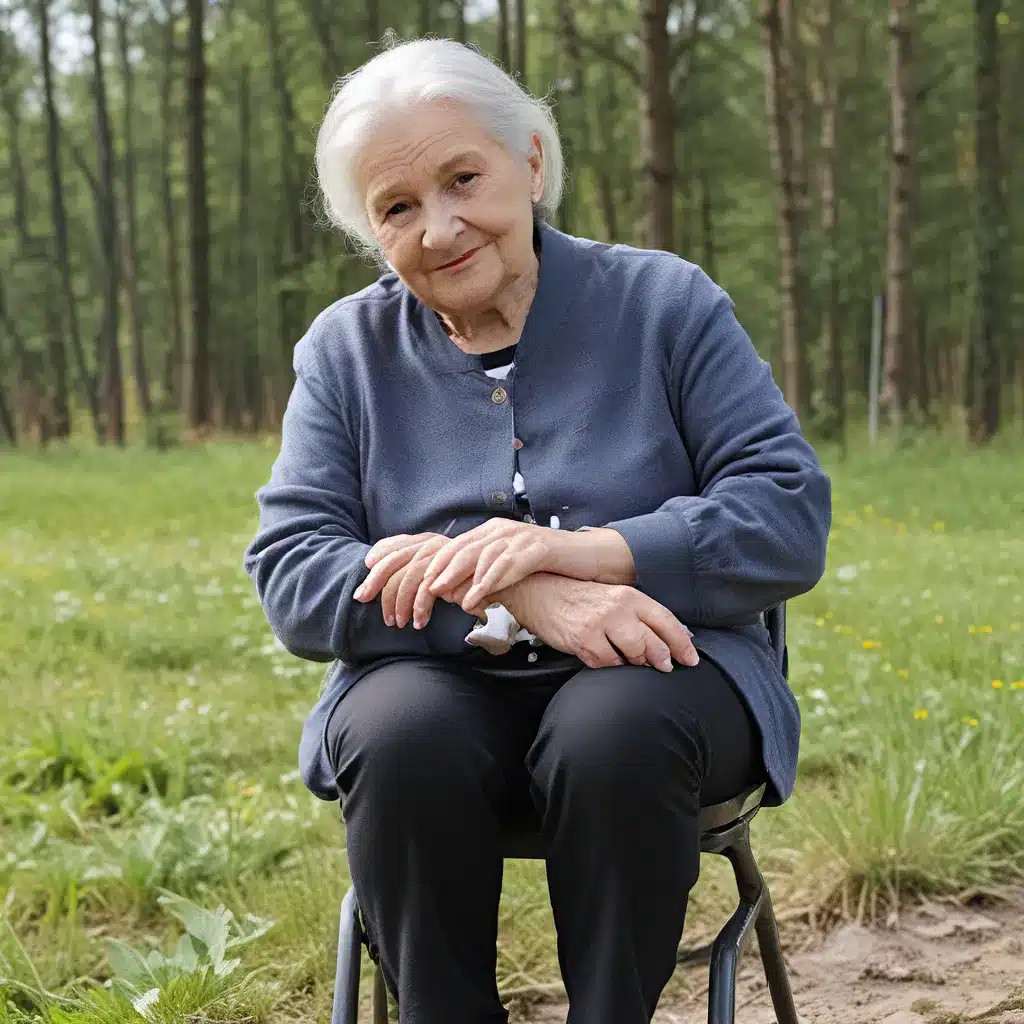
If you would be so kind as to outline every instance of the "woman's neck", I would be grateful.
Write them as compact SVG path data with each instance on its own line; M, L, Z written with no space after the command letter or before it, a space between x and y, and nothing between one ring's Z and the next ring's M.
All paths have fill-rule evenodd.
M516 343L522 331L536 292L539 275L539 263L535 257L526 270L512 279L487 307L467 315L439 312L438 317L453 343L462 351L472 355L480 355L496 351Z

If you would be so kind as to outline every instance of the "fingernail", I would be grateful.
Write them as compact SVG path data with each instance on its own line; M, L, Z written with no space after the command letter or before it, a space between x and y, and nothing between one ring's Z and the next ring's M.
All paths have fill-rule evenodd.
M684 662L687 666L694 667L699 663L699 656L695 649L691 649L685 656Z
M672 662L670 658L667 658L660 662L660 666L661 670L667 672L671 672L673 668Z
M385 615L385 622L388 627L392 627L395 625L395 621L393 617L389 615Z
M361 600L365 594L365 589L361 584L354 592L354 599Z
M414 619L413 625L415 630L419 630L423 628L423 623L421 619Z

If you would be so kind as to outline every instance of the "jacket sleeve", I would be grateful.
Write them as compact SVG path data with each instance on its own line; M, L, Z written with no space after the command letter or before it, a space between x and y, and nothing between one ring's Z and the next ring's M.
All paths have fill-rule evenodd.
M737 319L729 296L701 271L695 269L684 314L669 312L660 327L673 335L668 361L671 395L681 435L694 466L696 495L673 497L651 513L607 524L622 535L633 553L639 588L669 609L685 624L719 628L754 623L765 609L812 589L824 572L831 513L831 484L774 381L768 364L760 358Z
M244 568L253 580L265 614L274 633L291 653L312 661L340 660L352 665L396 654L452 654L469 650L464 640L477 621L457 606L438 600L425 629L388 627L383 620L379 598L367 604L353 600L353 592L370 573L363 560L370 549L365 513L360 497L360 460L342 413L304 340L297 345L294 366L297 378L283 417L281 448L267 484L258 491L259 529L243 556Z

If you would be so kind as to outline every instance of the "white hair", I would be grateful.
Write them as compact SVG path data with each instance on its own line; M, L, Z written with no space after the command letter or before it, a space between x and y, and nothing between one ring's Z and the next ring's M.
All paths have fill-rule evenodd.
M547 102L535 97L478 49L449 39L421 39L395 44L386 39L384 50L339 81L318 133L316 147L316 167L325 212L331 223L346 233L360 248L372 252L377 249L357 179L358 159L374 125L389 112L406 111L412 102L456 101L464 104L477 114L485 128L512 153L527 156L534 133L541 139L544 172L542 193L534 208L537 217L543 221L553 216L563 191L563 157L556 122Z

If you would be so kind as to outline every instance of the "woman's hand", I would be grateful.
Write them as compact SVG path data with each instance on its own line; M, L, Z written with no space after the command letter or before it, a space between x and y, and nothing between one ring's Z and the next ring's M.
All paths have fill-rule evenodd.
M649 665L665 672L672 671L672 660L687 666L697 665L699 659L690 631L664 606L632 587L575 580L546 573L538 573L505 590L491 595L490 600L504 604L520 624L550 646L579 658L590 668L624 665L627 661L635 665Z
M559 531L510 519L495 518L450 540L435 552L423 578L423 582L414 604L414 615L428 617L435 598L451 591L468 581L472 584L460 603L467 612L484 601L488 594L510 587L536 572L553 569Z
M413 618L413 602L421 589L423 575L435 554L448 542L448 538L434 532L412 535L398 535L381 540L370 549L364 560L371 572L353 594L356 600L367 603L375 599L380 594L384 620L387 625L402 628ZM418 629L429 619L435 597L430 594L429 603L424 602L424 613L420 622L416 623Z

